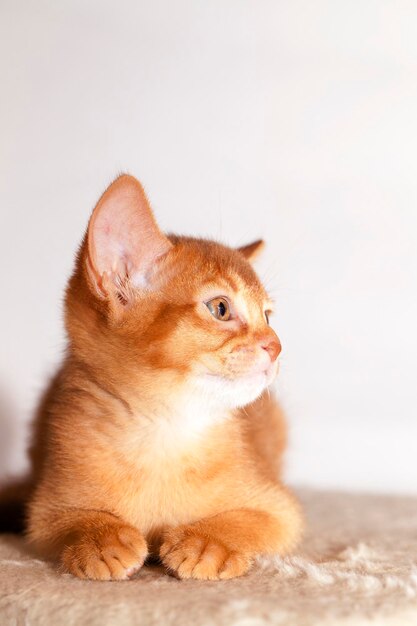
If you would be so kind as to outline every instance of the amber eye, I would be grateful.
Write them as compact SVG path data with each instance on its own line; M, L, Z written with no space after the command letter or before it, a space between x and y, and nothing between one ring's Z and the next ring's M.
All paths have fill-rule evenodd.
M264 312L265 318L268 325L270 324L270 319L269 319L272 312L268 310Z
M228 321L231 316L230 307L228 301L222 297L218 297L213 299L206 303L207 307L213 316L217 319L221 321Z

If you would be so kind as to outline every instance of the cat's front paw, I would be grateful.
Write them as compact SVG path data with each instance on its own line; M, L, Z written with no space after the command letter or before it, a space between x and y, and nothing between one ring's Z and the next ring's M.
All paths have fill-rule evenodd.
M132 527L127 525L108 524L101 527L82 532L79 538L64 549L61 558L64 569L77 576L84 579L103 580L126 580L142 567L148 552L146 541L139 531Z
M213 537L200 534L191 527L185 526L171 529L165 532L162 545L160 549L160 558L165 566L181 578L207 579L209 580L228 579L244 575L249 569L252 562L248 556L231 549L223 542Z

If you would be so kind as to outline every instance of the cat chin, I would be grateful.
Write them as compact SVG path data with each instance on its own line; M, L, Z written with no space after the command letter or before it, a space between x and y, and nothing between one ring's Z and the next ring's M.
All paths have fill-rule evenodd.
M257 399L272 381L271 375L262 372L255 375L234 379L230 379L220 375L208 374L203 375L197 378L194 382L199 392L202 394L204 401L215 408L220 408L235 409L243 407Z

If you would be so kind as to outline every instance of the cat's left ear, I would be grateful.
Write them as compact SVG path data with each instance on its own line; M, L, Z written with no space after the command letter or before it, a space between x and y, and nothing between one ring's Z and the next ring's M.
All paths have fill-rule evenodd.
M256 241L238 248L238 251L242 253L249 262L254 262L262 251L264 249L265 243L263 240L256 240Z
M100 298L109 300L116 306L123 306L129 303L137 290L151 290L155 288L158 263L172 248L170 241L159 229L142 186L132 175L122 175L111 184L101 197L92 214L88 228L87 245L87 268L95 291Z

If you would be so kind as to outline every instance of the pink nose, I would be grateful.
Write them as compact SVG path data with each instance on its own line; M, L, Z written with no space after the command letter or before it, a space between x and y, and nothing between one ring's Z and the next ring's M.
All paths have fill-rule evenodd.
M273 340L266 344L262 345L262 348L267 351L270 357L272 363L273 362L277 359L277 358L281 351L281 345L279 341L274 339L275 340Z

